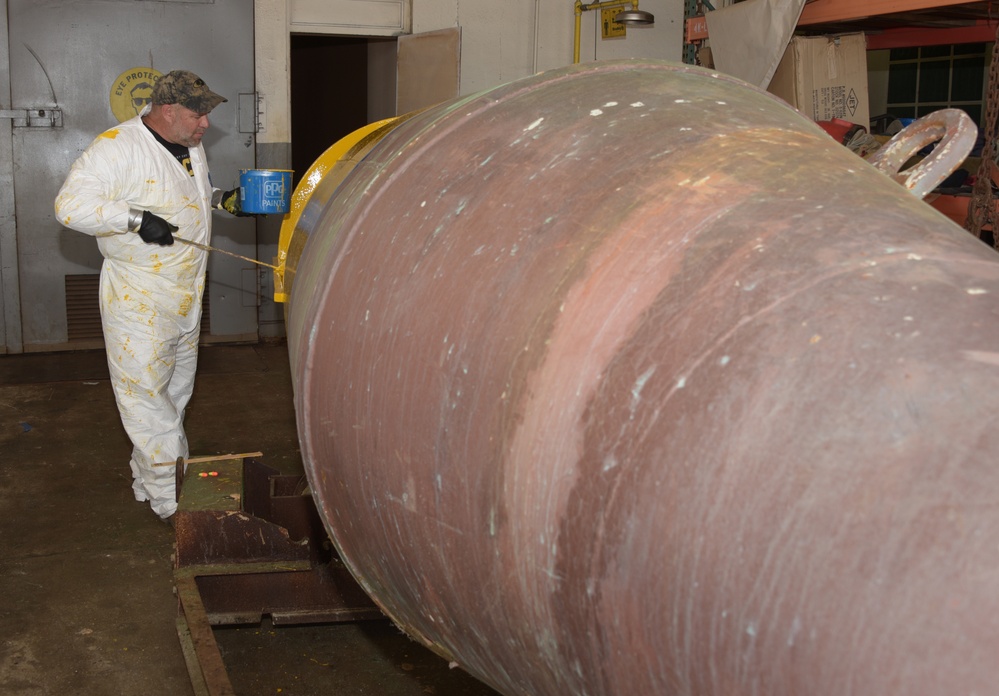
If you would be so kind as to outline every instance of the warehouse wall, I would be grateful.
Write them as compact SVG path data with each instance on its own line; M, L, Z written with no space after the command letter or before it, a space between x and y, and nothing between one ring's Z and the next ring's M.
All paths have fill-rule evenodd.
M99 133L132 115L149 88L147 70L164 72L179 66L194 68L230 100L213 111L205 146L210 154L213 179L221 187L238 180L238 170L254 166L252 127L242 128L242 95L254 92L253 5L241 0L142 2L0 0L3 38L0 59L0 105L4 114L0 128L0 179L4 179L5 205L0 227L1 352L52 351L102 346L98 286L102 258L93 238L70 230L54 218L53 202L71 164ZM258 271L238 259L215 253L208 258L205 340L250 341L258 336ZM216 215L212 245L243 256L257 254L255 225L249 220Z
M397 33L419 33L452 27L461 27L460 94L468 94L541 71L572 63L575 9L572 0L505 0L496 3L483 0L412 0L408 27ZM289 59L288 35L292 30L327 34L385 36L393 32L369 25L366 30L354 15L346 16L338 2L321 3L314 0L255 0L257 88L267 100L267 133L261 134L258 143L277 143L290 141ZM645 57L680 61L682 53L683 29L683 0L642 0L639 7L656 15L654 26L628 28L626 38L599 38L599 11L583 12L581 24L581 60Z
M572 0L512 0L508 2L483 2L479 0L413 0L413 32L421 32L453 26L462 27L461 92L467 94L540 71L572 63L573 43L574 7ZM581 27L581 60L642 57L681 61L683 36L683 3L679 0L641 0L640 8L656 15L656 25L649 27L629 27L625 38L602 39L597 36L600 11L583 12Z
M76 261L72 250L82 247L87 262L74 274L95 275L101 261L91 241L65 230L51 215L51 202L73 157L108 121L104 72L145 65L168 69L191 60L233 99L218 113L208 146L219 180L232 181L231 171L253 162L257 168L289 169L292 162L290 45L293 33L367 37L369 81L366 98L370 121L392 115L395 102L395 37L457 27L461 30L459 93L469 94L573 61L574 3L570 0L256 0L251 5L237 0L131 0L64 3L0 0L0 49L0 98L5 108L22 107L61 109L67 121L63 128L11 130L9 118L0 123L0 179L8 181L7 212L0 217L0 353L93 347L101 343L95 333L85 345L68 333L63 305L65 265ZM211 336L220 340L242 340L283 335L283 306L273 303L273 275L249 270L230 282L218 271L211 292ZM603 39L598 36L599 10L582 14L581 60L627 57L681 59L683 0L641 0L641 8L657 15L654 27L628 28L625 38ZM29 25L31 35L48 36L54 23L70 34L102 37L86 46L61 46L58 36L32 42L47 46L41 62L67 61L72 69L52 68L58 86L72 73L83 97L74 101L67 89L50 94L39 61L30 55L23 36L9 37L11 17ZM273 215L257 220L254 252L250 234L224 234L226 227L245 227L251 223L219 217L217 241L269 263L276 257L281 220ZM42 138L59 142L76 128L78 139L58 150L58 157L18 158L16 144ZM259 99L262 130L251 135L253 103L254 92ZM11 85L12 64L39 95ZM10 200L10 190L31 191L31 203ZM51 239L54 250L36 254L39 239ZM248 161L233 165L224 153L235 150ZM335 70L319 75L317 90L334 77ZM242 12L238 27L226 19L234 8ZM249 329L231 325L235 316L246 316ZM215 267L236 263L218 255L211 257ZM11 181L20 170L21 186ZM41 297L37 287L56 298Z

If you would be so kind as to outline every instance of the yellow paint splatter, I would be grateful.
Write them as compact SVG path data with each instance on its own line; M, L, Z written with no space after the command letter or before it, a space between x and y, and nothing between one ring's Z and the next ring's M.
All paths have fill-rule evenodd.
M180 316L187 317L193 305L193 295L186 295L182 300L180 305L179 312Z
M119 129L109 129L99 136L103 138L114 139L119 135Z

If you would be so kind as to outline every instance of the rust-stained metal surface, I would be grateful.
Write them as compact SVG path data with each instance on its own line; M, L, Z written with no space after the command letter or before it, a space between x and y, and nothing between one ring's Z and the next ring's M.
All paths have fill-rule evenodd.
M867 158L869 163L898 182L919 198L923 198L937 187L953 172L960 168L975 144L978 130L971 118L961 109L952 108L938 110L918 119ZM923 148L935 143L931 152L915 166L902 170L903 166Z
M212 624L256 623L267 613L274 623L309 623L377 618L382 617L333 551L306 482L301 476L285 475L255 459L188 464L187 480L182 488L176 522L175 577L196 579L204 612Z
M176 536L174 580L178 599L177 628L195 693L213 696L229 696L234 692L211 626L223 624L259 623L263 615L269 615L274 625L367 620L384 617L333 551L303 477L283 475L253 458L221 459L188 464L175 518Z
M408 633L505 694L789 694L989 694L999 682L999 432L990 421L999 404L999 256L769 94L691 66L628 62L582 65L537 76L422 112L388 132L337 186L306 209L297 234L306 235L290 292L288 329L302 452L317 504L341 555L371 596Z

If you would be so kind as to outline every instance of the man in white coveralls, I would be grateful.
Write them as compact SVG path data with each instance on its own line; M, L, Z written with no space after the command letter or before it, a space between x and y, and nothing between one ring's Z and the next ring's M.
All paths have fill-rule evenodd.
M134 448L130 462L135 499L149 502L155 514L170 523L177 508L175 466L154 466L190 456L183 422L185 409L193 391L208 252L173 240L175 235L203 245L210 244L212 208L220 208L240 215L239 189L224 192L212 187L202 140L209 125L208 114L226 99L210 90L203 80L190 71L176 70L161 76L154 85L151 102L137 116L100 134L74 163L55 201L55 216L65 227L94 236L104 258L100 280L100 311L111 379L121 420Z

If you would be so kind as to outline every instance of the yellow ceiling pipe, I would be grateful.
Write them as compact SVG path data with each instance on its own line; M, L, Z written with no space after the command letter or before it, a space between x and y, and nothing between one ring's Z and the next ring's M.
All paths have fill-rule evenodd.
M615 7L622 7L631 6L631 11L622 11L613 20L626 25L650 25L654 23L654 17L651 13L639 10L639 0L607 0L599 2L585 4L580 0L575 0L574 58L573 63L579 63L580 55L580 43L581 17L583 12L593 10Z

